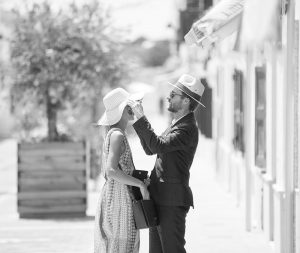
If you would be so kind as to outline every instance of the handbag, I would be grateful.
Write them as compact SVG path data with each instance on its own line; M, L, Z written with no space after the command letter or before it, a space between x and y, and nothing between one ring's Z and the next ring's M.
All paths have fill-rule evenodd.
M135 170L132 172L132 176L142 181L145 181L143 180L147 179L148 175L148 171L142 170ZM133 196L135 200L142 200L143 198L139 188L134 186L131 187Z
M141 199L143 200L137 200L133 201L133 212L135 223L136 229L142 229L147 228L154 227L158 225L158 217L156 209L153 200L145 200Z
M128 186L129 191L132 202L133 213L135 224L136 229L143 229L157 226L159 224L158 219L157 211L154 203L153 200L144 200L141 193L139 188L137 187L132 187ZM142 181L147 178L148 172L143 170L134 170L132 174L132 176ZM121 169L121 167L119 164L119 169Z
M142 229L147 228L154 227L158 225L158 217L156 209L153 200L144 200L141 193L139 188L137 187L131 187L132 191L133 209L133 214L135 222L136 229ZM148 172L143 170L134 170L132 174L132 176L142 181L143 181L147 178L148 174Z

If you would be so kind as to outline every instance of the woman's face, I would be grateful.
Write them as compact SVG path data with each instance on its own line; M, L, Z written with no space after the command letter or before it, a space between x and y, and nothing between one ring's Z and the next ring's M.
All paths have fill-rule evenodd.
M124 110L123 114L123 118L124 117L128 120L126 121L130 121L134 120L134 114L130 106L127 105Z

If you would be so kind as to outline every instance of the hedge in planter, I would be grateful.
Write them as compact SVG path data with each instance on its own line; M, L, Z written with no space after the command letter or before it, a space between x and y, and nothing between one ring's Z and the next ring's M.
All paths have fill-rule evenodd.
M74 217L85 216L87 207L87 170L86 161L88 150L84 142L47 142L45 143L23 143L18 145L18 211L21 218L44 217L55 217L59 216Z

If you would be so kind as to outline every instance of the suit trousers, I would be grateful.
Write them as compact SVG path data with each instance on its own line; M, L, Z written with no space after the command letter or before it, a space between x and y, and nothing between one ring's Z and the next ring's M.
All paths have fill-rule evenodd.
M185 230L186 216L190 208L186 206L166 206L156 205L158 213L159 222L159 226L155 227L149 229L149 253L187 253L184 247L185 243Z

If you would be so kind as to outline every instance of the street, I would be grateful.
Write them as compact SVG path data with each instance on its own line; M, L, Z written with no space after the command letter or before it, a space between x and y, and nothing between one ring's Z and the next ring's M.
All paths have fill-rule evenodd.
M242 207L237 207L232 196L228 193L216 182L214 174L214 146L212 141L201 136L193 165L191 171L191 185L194 195L195 209L191 208L187 216L186 239L186 248L189 253L219 253L223 252L238 253L272 253L272 246L263 237L260 231L248 233L245 231ZM48 219L44 220L34 219L19 219L17 214L16 203L16 166L11 166L0 169L0 183L1 187L0 204L0 253L53 253L57 252L64 253L89 253L93 251L93 222L98 193L90 189L88 203L87 217L80 219ZM148 157L144 154L137 138L129 137L136 168L151 170L156 156ZM140 253L148 253L148 230L141 230L141 248ZM14 142L6 142L6 146L11 148L11 157L15 156ZM6 148L6 160L9 156L9 152Z

